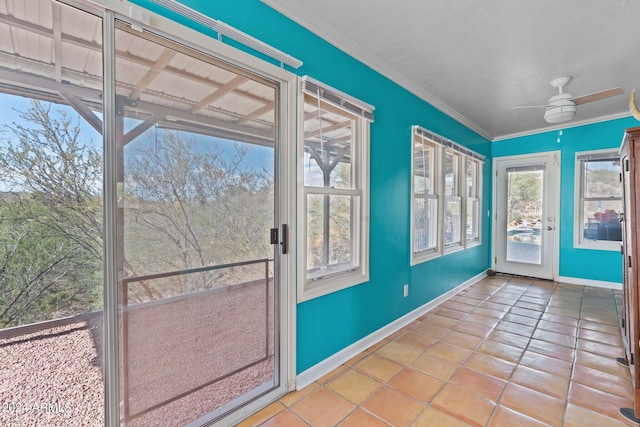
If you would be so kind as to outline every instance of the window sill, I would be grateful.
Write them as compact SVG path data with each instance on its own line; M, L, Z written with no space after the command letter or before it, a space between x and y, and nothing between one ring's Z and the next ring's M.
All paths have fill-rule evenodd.
M577 243L574 243L573 247L576 249L594 250L607 251L611 251L620 252L622 244L622 242L618 241L595 241L597 240L589 241L588 240Z
M443 255L439 251L431 250L432 251L427 251L412 255L410 266L414 266L440 257Z
M453 244L445 248L444 251L445 256L447 254L454 253L456 252L465 250L465 247L460 244Z
M466 245L466 249L472 248L477 246L481 246L482 244L482 242L478 240L474 240L476 241L468 241Z
M297 299L299 303L320 297L354 286L364 283L369 281L368 273L358 270L342 274L338 274L332 277L328 277L316 280L303 280L303 287L299 287Z

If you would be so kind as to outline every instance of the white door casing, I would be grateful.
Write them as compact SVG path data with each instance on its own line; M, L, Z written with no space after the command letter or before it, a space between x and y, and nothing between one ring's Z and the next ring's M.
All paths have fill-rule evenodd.
M493 268L498 272L553 280L558 276L559 202L560 151L535 154L495 158L493 166L494 173L493 230Z

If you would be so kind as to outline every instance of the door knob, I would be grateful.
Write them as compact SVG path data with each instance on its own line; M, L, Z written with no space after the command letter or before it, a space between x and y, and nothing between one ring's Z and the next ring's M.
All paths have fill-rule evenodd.
M552 231L553 229L553 227L551 226L547 226L546 229L548 231Z

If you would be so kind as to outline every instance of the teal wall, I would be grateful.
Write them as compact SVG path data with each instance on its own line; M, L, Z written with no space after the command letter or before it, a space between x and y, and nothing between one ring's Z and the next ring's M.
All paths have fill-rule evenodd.
M547 132L495 142L491 144L492 157L499 157L557 150L561 150L560 205L560 242L559 276L622 283L621 254L617 251L606 251L587 249L578 249L573 247L574 199L575 173L575 152L619 147L625 129L638 125L631 117L603 122L564 129L558 144L558 131Z
M410 230L411 126L417 124L469 147L486 156L490 155L490 142L448 117L418 98L257 0L213 1L183 0L184 4L202 13L231 25L303 61L304 65L293 73L312 77L375 106L375 121L371 127L370 174L370 281L332 294L299 304L297 308L297 371L302 372L349 345L424 304L488 268L490 252L489 225L486 213L490 205L490 160L484 168L484 186L483 245L410 268ZM138 4L199 30L204 30L179 17L171 16L145 0L136 0ZM410 295L403 299L401 288L409 283Z

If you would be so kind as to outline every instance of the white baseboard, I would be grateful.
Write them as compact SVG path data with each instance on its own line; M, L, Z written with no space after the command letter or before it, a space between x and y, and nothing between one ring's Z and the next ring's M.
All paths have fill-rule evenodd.
M327 374L338 367L365 350L414 321L443 302L449 299L461 291L474 284L487 276L485 271L475 276L418 308L397 319L322 361L297 375L296 380L296 389L301 389Z
M618 290L622 290L622 283L603 281L571 277L564 276L560 276L555 280L558 282L566 283L570 284L586 286L609 289Z

